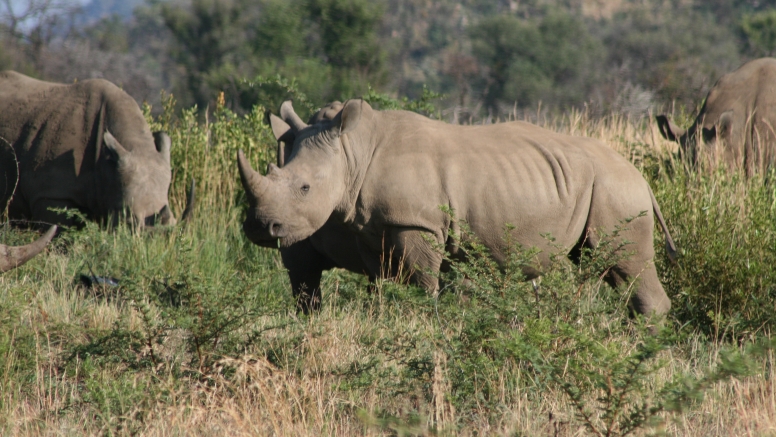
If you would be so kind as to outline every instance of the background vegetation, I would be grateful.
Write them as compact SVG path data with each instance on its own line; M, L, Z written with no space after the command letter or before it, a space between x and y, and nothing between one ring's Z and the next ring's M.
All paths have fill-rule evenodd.
M515 108L559 110L584 107L598 115L612 111L640 117L657 107L675 103L694 109L717 78L749 59L772 55L776 49L776 2L772 0L363 0L133 0L129 1L81 0L4 0L0 6L0 68L12 68L43 79L64 82L102 76L124 87L139 102L147 101L160 109L159 90L172 92L183 109L197 103L200 112L213 107L218 92L224 92L227 107L242 115L258 103L272 110L289 94L258 79L280 76L294 79L294 85L314 101L340 100L367 93L367 86L395 97L419 98L424 85L446 97L439 102L442 117L460 122L489 115L503 117Z
M776 176L773 172L750 179L712 165L692 170L676 158L674 144L663 141L646 113L676 101L675 117L683 124L715 79L750 58L774 54L773 1L556 0L509 1L317 0L92 2L83 4L55 0L3 1L0 66L58 82L102 76L120 84L142 104L153 129L164 129L173 137L171 206L180 215L189 179L198 180L198 205L194 222L152 233L92 226L70 231L25 266L0 276L0 435L620 435L769 435L776 432L776 385L772 334L776 321ZM677 264L668 263L656 232L657 268L673 306L662 329L649 336L644 321L627 316L628 287L615 291L599 280L615 254L611 244L585 254L579 269L560 256L537 284L521 281L520 266L532 256L516 247L505 270L497 269L475 243L469 249L473 262L453 265L445 292L435 297L413 287L380 281L369 294L366 278L336 269L323 275L323 311L307 318L296 314L278 251L253 246L243 237L240 225L246 203L236 170L235 150L244 149L256 169L274 161L274 140L264 116L289 96L304 116L330 100L362 95L379 108L403 108L462 124L525 118L557 131L599 138L631 160L650 182L681 253ZM12 245L33 239L29 233L4 225L0 241ZM94 283L93 276L116 279L118 285Z

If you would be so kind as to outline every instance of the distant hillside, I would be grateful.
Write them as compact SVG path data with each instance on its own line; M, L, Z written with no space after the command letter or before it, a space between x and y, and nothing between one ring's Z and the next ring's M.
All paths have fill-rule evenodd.
M133 12L136 7L145 3L145 0L93 0L85 2L82 10L83 23L93 23L113 15L119 16L123 21L127 21L132 18Z

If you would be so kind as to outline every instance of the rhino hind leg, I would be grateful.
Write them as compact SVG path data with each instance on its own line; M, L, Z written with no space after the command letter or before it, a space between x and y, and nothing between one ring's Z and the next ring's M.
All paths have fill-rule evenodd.
M402 282L408 281L425 289L430 293L438 292L439 286L438 277L430 272L439 272L443 261L442 254L433 248L428 240L429 232L413 229L394 228L391 232L392 245L388 246L391 253L384 254L384 259L391 261L391 265L385 267L393 276Z
M621 260L608 271L604 278L607 283L614 288L626 286L630 293L629 307L635 313L643 315L664 315L670 310L670 301L663 288L658 276L654 262L653 233L654 221L651 215L643 217L639 217L627 224L627 228L619 238L633 242L622 249L633 253L631 255ZM614 226L590 228L584 245L593 249L600 241L594 229L603 229L610 233Z

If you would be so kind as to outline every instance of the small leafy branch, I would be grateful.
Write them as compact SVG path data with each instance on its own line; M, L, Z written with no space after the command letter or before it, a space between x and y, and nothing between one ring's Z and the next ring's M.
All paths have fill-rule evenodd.
M374 105L383 110L406 110L416 112L434 118L438 113L438 109L431 101L442 99L444 95L431 91L424 84L421 96L417 99L411 99L404 97L401 99L395 99L384 93L379 93L370 86L368 88L367 94L362 97L369 105Z

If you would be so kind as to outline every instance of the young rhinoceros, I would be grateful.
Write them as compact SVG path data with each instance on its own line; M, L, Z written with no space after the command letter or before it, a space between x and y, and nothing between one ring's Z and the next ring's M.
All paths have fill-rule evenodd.
M174 224L175 220L168 205L168 194L171 178L170 153L170 138L162 132L152 134L140 108L129 95L108 81L97 79L86 80L71 84L59 84L40 81L12 71L0 72L0 135L14 147L19 165L19 183L9 208L9 217L41 223L76 224L51 208L67 208L80 210L88 219L114 223L122 217L137 226L152 226L158 224Z
M310 126L292 124L294 147L283 168L271 164L265 177L253 170L240 151L237 164L251 205L243 229L250 240L259 244L278 243L285 248L312 235L332 218L349 227L368 254L381 254L382 265L374 265L374 257L363 260L375 275L382 270L395 275L401 268L413 282L434 293L439 288L436 273L443 266L443 258L436 247L443 247L454 257L463 255L457 245L461 235L460 224L440 207L454 211L456 218L464 221L497 262L504 263L507 243L502 236L510 224L510 241L526 248L539 247L538 264L524 270L528 278L537 276L560 245L573 254L583 247L596 247L600 241L600 231L611 232L623 219L645 215L632 220L617 238L633 242L626 248L632 255L617 262L607 273L606 280L613 286L637 279L630 304L640 314L665 314L671 306L654 266L653 230L655 216L662 226L670 253L675 249L648 183L630 162L600 141L556 133L524 122L501 123L485 126L460 126L439 122L408 111L375 111L363 100L348 100L333 120L325 120ZM554 242L547 241L546 234L552 235Z

